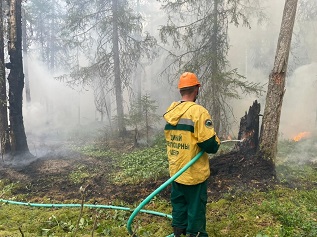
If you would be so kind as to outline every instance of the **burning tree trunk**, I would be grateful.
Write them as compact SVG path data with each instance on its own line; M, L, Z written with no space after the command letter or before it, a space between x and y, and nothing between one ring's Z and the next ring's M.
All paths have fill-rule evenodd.
M254 101L252 106L250 106L249 111L241 118L239 131L238 135L238 139L243 141L237 144L234 149L230 152L213 157L210 161L211 176L209 181L211 193L216 196L220 196L224 193L233 193L237 191L252 189L266 190L269 187L277 183L275 168L270 161L263 159L257 154L259 138L259 128L260 104L256 101Z
M24 126L22 112L22 105L23 95L24 79L22 57L22 33L21 10L21 0L10 0L9 27L9 34L8 51L10 58L10 63L6 64L7 68L11 70L8 76L9 86L9 101L10 123L10 128L11 146L13 153L18 154L29 153Z
M254 101L252 106L250 106L248 113L246 112L244 117L241 118L240 122L240 126L239 130L238 137L239 140L243 140L243 142L237 144L237 148L238 147L240 151L248 150L252 150L256 151L258 149L259 135L259 123L260 109L260 105L257 101Z
M267 94L266 101L261 130L259 152L263 159L267 160L275 164L275 158L276 158L278 134L281 112L283 98L285 90L285 79L287 68L290 47L294 23L296 14L297 2L299 0L286 0L283 15L275 59L274 67L270 75Z

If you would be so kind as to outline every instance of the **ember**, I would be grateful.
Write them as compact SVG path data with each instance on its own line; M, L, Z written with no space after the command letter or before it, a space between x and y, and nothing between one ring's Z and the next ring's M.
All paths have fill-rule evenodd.
M303 139L303 138L307 138L312 134L309 132L302 132L296 135L296 136L292 138L293 140L293 141L297 142Z

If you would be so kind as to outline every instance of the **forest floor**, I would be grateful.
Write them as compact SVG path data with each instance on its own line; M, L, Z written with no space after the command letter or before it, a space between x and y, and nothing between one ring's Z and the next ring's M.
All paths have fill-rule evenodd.
M80 187L84 187L86 191L86 201L95 202L111 202L111 200L121 200L128 203L138 202L146 197L170 177L163 177L157 180L142 182L138 184L114 184L111 180L111 176L116 172L116 168L111 157L106 157L102 159L87 156L68 148L62 144L56 144L50 147L50 151L43 155L22 160L12 160L4 158L0 163L0 179L5 180L9 183L17 183L16 187L11 191L12 195L17 196L21 196L29 202L35 202L44 199L59 201L75 199L80 199L81 195L79 191ZM272 169L266 162L253 157L252 153L230 152L230 153L217 156L210 160L211 170L211 175L209 181L208 195L210 201L214 201L218 200L225 195L235 195L236 193L256 189L264 192L278 183L274 177ZM168 187L158 195L166 199L169 199L170 188Z

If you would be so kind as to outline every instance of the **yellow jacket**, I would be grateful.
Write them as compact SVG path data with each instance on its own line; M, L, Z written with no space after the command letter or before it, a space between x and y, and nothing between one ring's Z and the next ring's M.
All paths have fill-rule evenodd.
M194 164L175 180L176 182L187 185L195 185L204 182L210 175L210 171L208 155L207 153L216 153L220 145L220 141L213 127L211 117L206 109L200 105L199 105L194 102L186 101L188 102L173 102L164 114L164 118L167 123L164 130L167 146L167 152L169 163L169 168L170 176L172 176L183 167L203 149L205 152Z

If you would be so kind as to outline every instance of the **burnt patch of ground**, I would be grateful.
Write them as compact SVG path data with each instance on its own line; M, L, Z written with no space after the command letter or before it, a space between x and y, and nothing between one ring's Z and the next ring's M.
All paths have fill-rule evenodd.
M244 151L245 152L238 151L234 151L218 156L217 156L210 160L211 174L209 181L209 195L212 200L216 200L227 194L232 194L233 195L237 193L256 189L262 191L266 191L280 182L276 179L275 170L271 163L266 161L255 155L254 150Z
M151 182L146 182L135 185L125 184L114 184L111 180L111 175L116 172L111 157L96 158L83 155L82 154L68 149L64 147L60 147L54 152L50 152L44 156L23 161L5 160L0 163L0 179L8 183L16 183L15 187L10 191L13 196L20 196L29 201L36 201L43 198L48 200L61 201L75 199L81 199L80 187L85 188L85 201L96 200L110 202L113 200L122 200L129 203L133 203L146 197L164 182L164 179ZM167 192L165 189L161 194L168 196ZM76 180L76 174L78 174L78 178Z
M35 158L29 164L16 166L11 163L2 162L0 166L0 179L10 182L19 182L17 186L11 192L13 196L21 195L30 202L43 198L56 201L63 201L81 198L80 187L86 188L86 201L95 201L108 203L114 200L122 200L129 203L139 202L145 198L167 180L170 177L164 177L155 181L147 181L136 185L126 184L116 185L111 180L111 174L116 171L111 157L97 158L82 155L82 154L60 147L63 152L51 152L39 158ZM252 190L253 189L266 190L273 186L277 183L272 168L264 161L255 157L250 153L231 152L230 153L218 156L210 160L211 171L211 175L209 179L209 196L211 200L217 200L227 194L234 194L240 191ZM159 194L163 198L168 199L170 194L170 187L168 187ZM78 170L86 176L76 179L76 173Z

